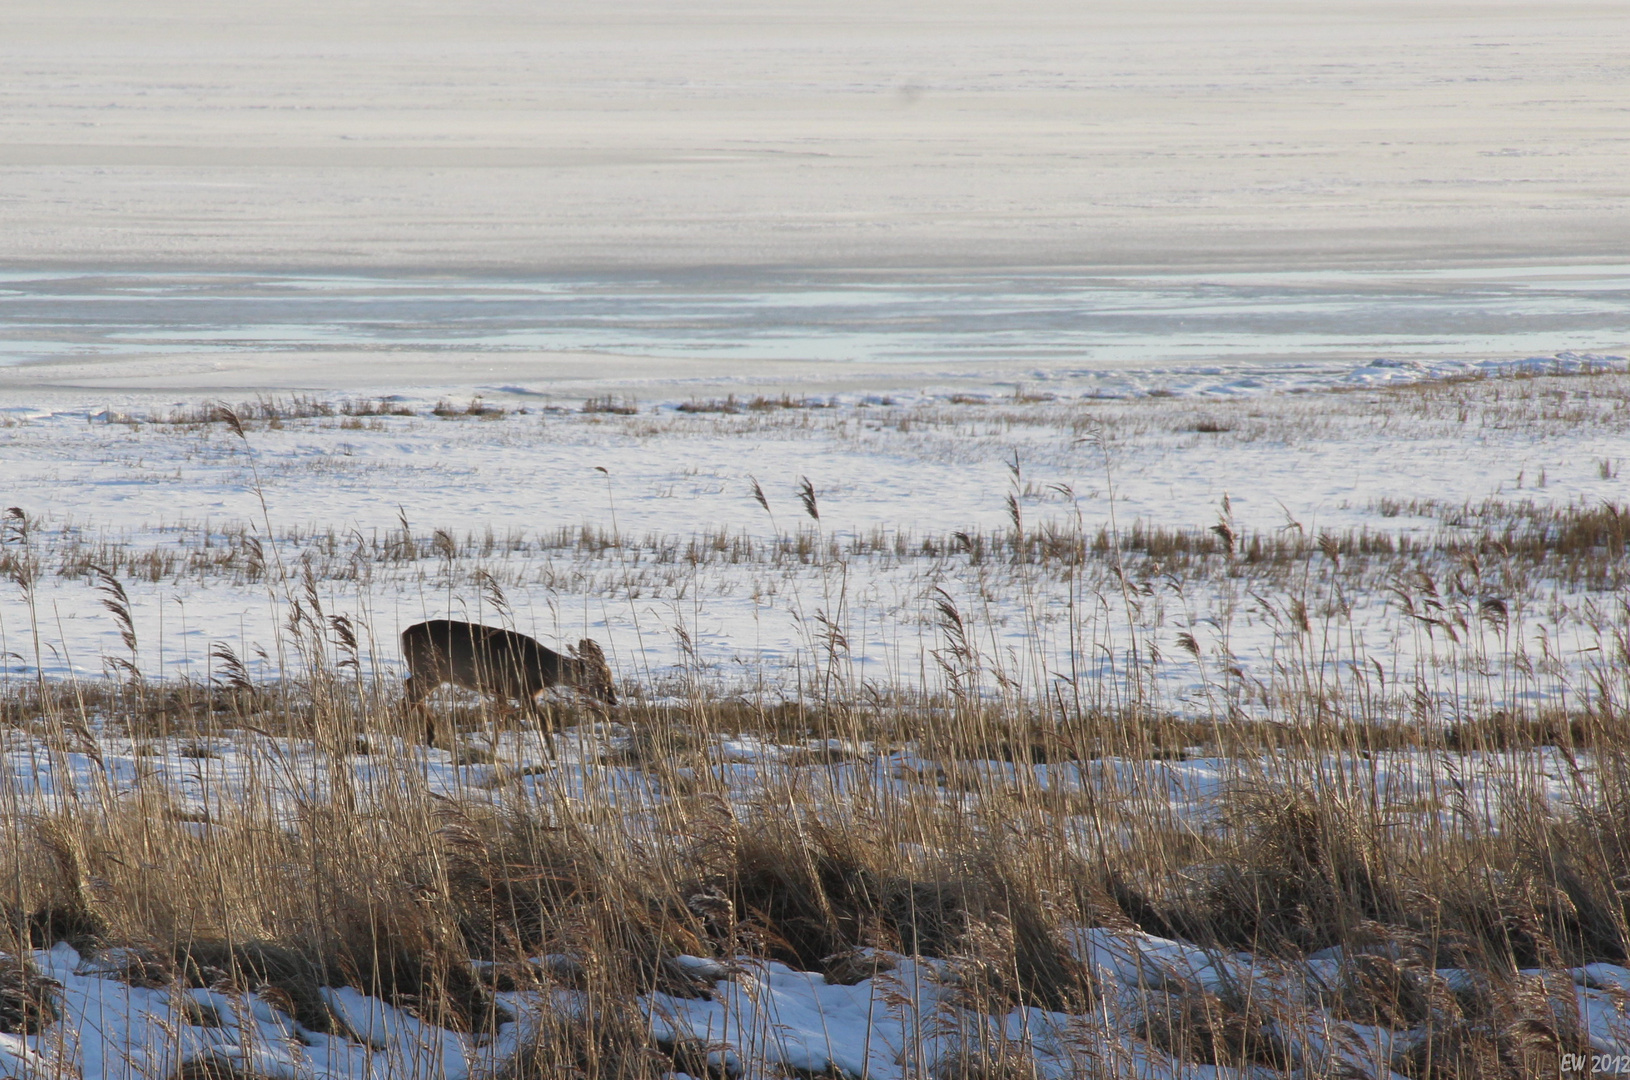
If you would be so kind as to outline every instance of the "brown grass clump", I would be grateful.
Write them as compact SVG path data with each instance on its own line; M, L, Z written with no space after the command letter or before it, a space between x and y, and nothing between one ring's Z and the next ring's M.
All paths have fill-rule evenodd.
M152 983L171 973L184 985L197 988L232 987L263 995L272 994L284 1011L309 1030L326 1033L344 1031L327 1008L319 989L327 984L321 968L297 951L262 942L237 943L195 941L176 944L173 968L168 972L155 960L126 965L123 975L126 981Z
M1135 1031L1142 1039L1180 1061L1239 1068L1257 1065L1285 1071L1292 1061L1281 1040L1266 1025L1269 1019L1257 1008L1237 1008L1220 996L1200 991L1153 995Z
M589 414L604 414L621 416L636 415L639 411L637 402L630 398L619 398L609 394L596 397L585 399L580 411Z
M930 1073L931 1080L1038 1080L1041 1075L1032 1052L1021 1043L999 1038L977 1038L960 1044L954 1053L942 1056L936 1061Z
M431 409L432 415L445 419L477 418L482 419L499 419L505 415L505 410L501 407L486 404L480 396L474 396L463 406L444 398L439 399Z
M724 399L692 399L675 406L677 412L684 413L712 413L733 415L742 411L744 406L732 393Z
M1611 834L1567 823L1511 816L1502 835L1445 836L1419 827L1379 829L1338 799L1303 794L1249 795L1232 810L1233 832L1212 850L1200 879L1158 901L1112 872L1109 891L1133 923L1155 934L1243 950L1296 957L1340 945L1347 955L1344 1014L1364 1022L1406 1027L1425 1019L1428 999L1442 990L1421 974L1437 968L1466 966L1499 973L1534 967L1561 968L1596 962L1622 963L1626 954L1627 899L1613 885L1630 867ZM1365 1013L1355 1001L1386 1002L1384 1011Z
M263 1076L247 1066L241 1059L223 1055L207 1054L184 1061L174 1074L174 1080L267 1080Z
M695 1053L687 1047L670 1047L666 1053L650 1036L648 1021L626 1002L582 1014L551 1010L539 1017L530 1038L523 1043L518 1053L497 1072L494 1080L554 1080L561 1077L576 1080L657 1080L674 1072L681 1062L694 1066ZM708 1075L705 1066L691 1075Z
M1203 919L1184 936L1201 936L1237 948L1311 952L1343 941L1357 923L1345 923L1355 917L1361 922L1399 923L1405 905L1384 874L1377 839L1336 804L1300 792L1260 792L1246 795L1236 811L1241 846L1206 886Z
M59 1018L56 996L60 988L54 981L43 977L27 961L11 956L0 955L0 1033L16 1035L35 1035Z

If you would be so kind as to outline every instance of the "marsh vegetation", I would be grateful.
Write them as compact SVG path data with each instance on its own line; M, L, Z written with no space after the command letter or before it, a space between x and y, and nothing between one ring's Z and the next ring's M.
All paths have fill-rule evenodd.
M385 433L343 427L347 406L279 403L91 425L111 454L163 455L115 441L163 439L180 467L240 478L247 513L131 526L20 508L6 518L1 800L7 821L0 1010L6 1053L47 1076L92 1072L86 1046L144 1076L335 1074L559 1076L1190 1076L1212 1067L1258 1076L1552 1076L1563 1054L1625 1045L1630 871L1630 630L1622 502L1558 490L1559 476L1611 486L1617 470L1593 441L1618 432L1630 379L1602 374L1223 402L963 402L559 410L352 409ZM488 445L562 447L596 424L595 447L624 446L624 464L583 480L606 513L541 527L462 514L443 523L288 520L285 472L302 458L273 440L421 439L470 430ZM451 690L435 696L432 729L406 717L393 650L401 598L558 640L579 627L606 634L622 704L612 710L564 693L532 715ZM1154 517L1149 469L1261 451L1293 474L1384 428L1395 456L1488 429L1545 446L1543 470L1476 490L1388 484L1313 523L1283 501L1269 517L1241 474L1223 498L1175 498L1172 517ZM899 471L897 521L846 509L861 480L821 472L729 476L741 514L684 532L641 523L653 501L618 487L643 448L755 441L843 445ZM996 465L988 509L912 504L904 490L950 454ZM146 615L156 595L194 625L155 642ZM120 1015L125 1045L88 1017Z

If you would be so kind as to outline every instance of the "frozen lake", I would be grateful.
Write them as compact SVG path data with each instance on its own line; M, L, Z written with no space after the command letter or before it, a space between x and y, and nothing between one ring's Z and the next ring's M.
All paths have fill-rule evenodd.
M1630 343L1630 266L1604 265L1425 271L1250 272L1119 276L1067 272L867 275L809 272L709 272L518 278L462 278L249 274L13 272L0 277L0 362L47 377L54 365L134 359L150 372L190 357L254 358L269 380L321 387L343 355L350 379L391 387L408 355L432 361L447 385L479 384L495 359L526 388L547 391L548 357L583 353L637 361L617 374L630 390L673 375L664 361L708 361L707 372L728 382L782 376L795 363L798 378L838 388L856 377L906 387L943 378L963 383L1040 383L1062 395L1168 390L1206 393L1313 386L1340 381L1378 358L1429 366L1542 356L1623 352Z

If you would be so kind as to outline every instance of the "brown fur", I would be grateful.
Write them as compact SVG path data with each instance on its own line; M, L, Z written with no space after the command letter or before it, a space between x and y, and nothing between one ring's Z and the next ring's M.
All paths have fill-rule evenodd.
M516 701L535 712L539 693L558 684L570 686L612 705L616 704L612 673L599 645L591 639L583 638L567 657L527 636L505 629L451 620L433 620L408 627L401 635L403 654L411 673L406 685L408 705L417 705L435 688L447 682L479 693Z

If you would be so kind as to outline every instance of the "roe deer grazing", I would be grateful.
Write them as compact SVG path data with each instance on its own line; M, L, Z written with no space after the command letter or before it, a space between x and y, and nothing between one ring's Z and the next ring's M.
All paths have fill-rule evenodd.
M435 688L446 682L484 694L515 700L535 712L538 693L562 683L597 697L609 705L617 704L611 672L600 646L590 638L581 640L571 657L557 653L532 638L510 630L451 620L433 620L409 626L401 635L403 653L411 673L406 685L407 703L415 707Z

